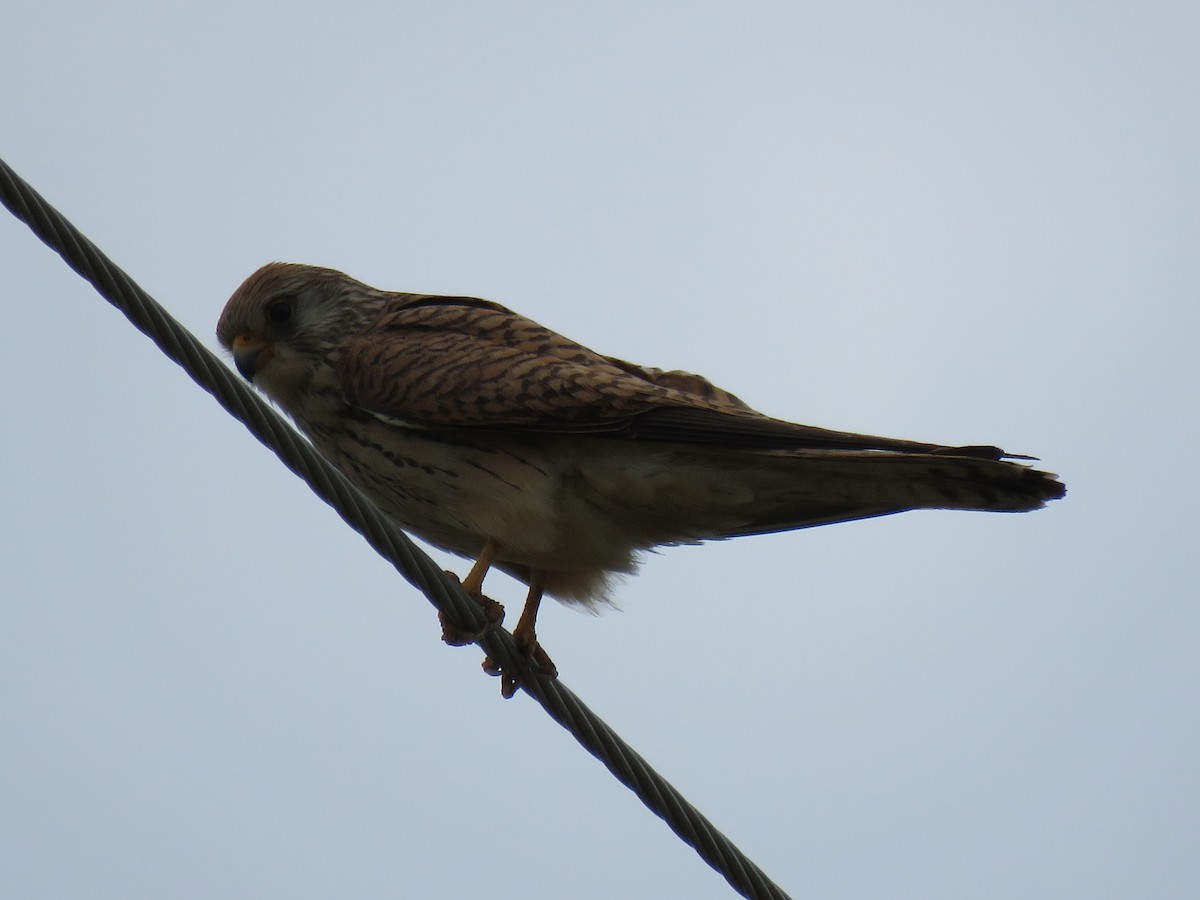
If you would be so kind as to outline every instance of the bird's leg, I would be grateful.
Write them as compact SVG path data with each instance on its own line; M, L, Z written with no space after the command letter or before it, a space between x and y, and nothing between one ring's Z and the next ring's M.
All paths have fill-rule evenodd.
M531 575L528 595L520 618L513 634L518 650L529 659L535 670L548 677L556 678L558 673L554 664L537 640L535 627L537 614L544 591L544 574L534 569ZM519 680L515 673L505 672L489 657L484 660L483 669L490 674L501 676L501 693L506 699L512 697L519 686Z
M489 538L485 543L479 556L466 577L462 582L463 587L474 596L482 596L482 588L484 579L500 549L500 545L496 540Z
M513 635L519 649L539 666L543 672L551 677L557 677L557 669L538 642L536 635L536 620L544 590L544 575L539 571L534 571L531 576L529 590L522 613L514 630Z
M499 542L489 538L465 579L461 582L463 587L482 607L488 622L487 628L500 624L504 616L504 606L482 594L483 581L500 548ZM445 643L456 646L474 643L479 638L479 633L460 628L449 621L443 612L439 612L439 617L442 627L442 638Z

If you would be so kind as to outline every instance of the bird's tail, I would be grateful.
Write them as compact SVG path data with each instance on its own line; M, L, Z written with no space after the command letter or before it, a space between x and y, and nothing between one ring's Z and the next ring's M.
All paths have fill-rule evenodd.
M955 455L952 448L928 453L904 453L869 451L778 451L761 454L743 482L754 494L753 502L741 506L750 513L740 522L729 522L710 537L727 537L784 531L921 509L935 509L1022 512L1034 510L1065 495L1065 486L1052 474L1016 462L971 455L972 448L963 448L965 455ZM745 466L745 454L739 460Z

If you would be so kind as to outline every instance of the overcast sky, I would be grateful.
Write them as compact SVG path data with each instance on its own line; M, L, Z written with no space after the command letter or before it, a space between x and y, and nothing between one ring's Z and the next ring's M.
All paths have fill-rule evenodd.
M1195 3L165 3L17 3L5 16L0 154L209 345L224 300L251 270L272 259L331 265L382 288L488 296L606 354L703 373L765 412L809 424L1032 453L1069 484L1068 498L1037 514L923 513L660 553L618 591L621 610L594 617L550 603L538 629L566 682L796 898L1192 898L1200 895L1200 618L1196 586L1197 310L1200 293L1200 16ZM723 898L729 887L524 695L505 703L474 648L444 647L433 610L323 504L14 218L0 214L6 393L0 491L0 893L16 898L253 897ZM519 605L522 587L499 575L488 592Z

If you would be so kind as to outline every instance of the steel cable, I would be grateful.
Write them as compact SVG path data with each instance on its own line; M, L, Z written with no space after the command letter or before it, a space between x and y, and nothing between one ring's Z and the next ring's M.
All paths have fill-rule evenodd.
M0 159L0 201L150 339L313 490L455 625L481 635L477 642L507 673L518 673L522 688L583 746L742 895L749 898L788 898L777 885L559 680L542 677L527 665L508 630L487 626L482 610L455 579L451 578L237 376Z

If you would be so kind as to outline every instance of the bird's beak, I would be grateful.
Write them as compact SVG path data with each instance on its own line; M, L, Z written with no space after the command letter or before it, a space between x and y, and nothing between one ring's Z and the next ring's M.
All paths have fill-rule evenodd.
M270 359L272 352L269 344L259 337L243 334L235 337L232 342L232 351L235 365L240 374L252 383L256 374Z

